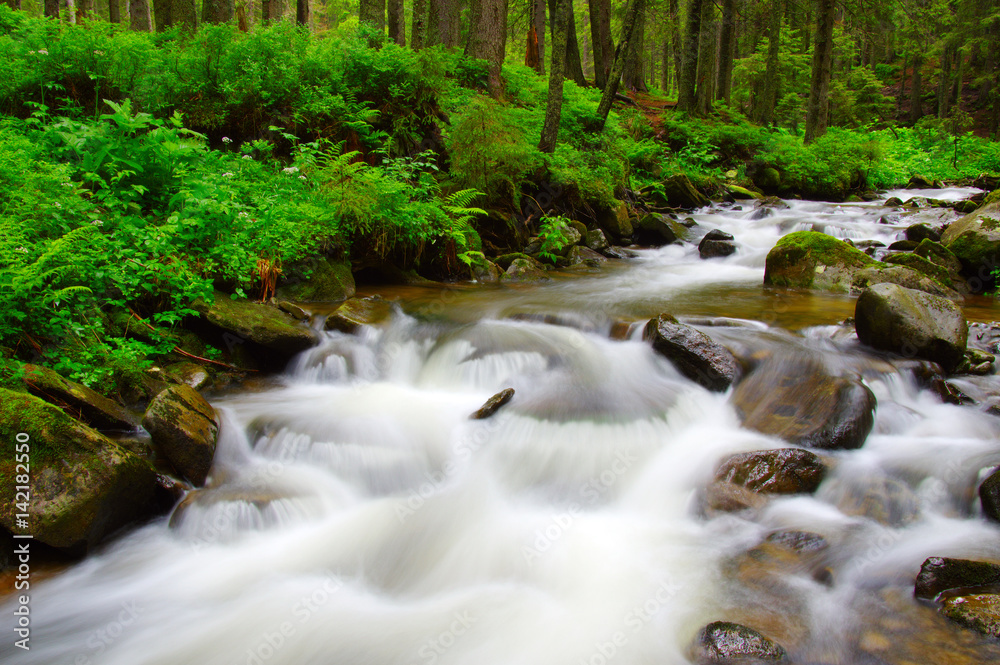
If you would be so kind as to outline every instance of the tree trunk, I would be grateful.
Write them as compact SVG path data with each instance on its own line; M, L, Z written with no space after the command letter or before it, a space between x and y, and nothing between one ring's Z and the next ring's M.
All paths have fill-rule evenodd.
M766 62L765 78L762 92L759 102L759 108L758 121L764 125L771 125L774 120L774 112L777 102L779 83L779 61L782 18L780 8L781 0L773 0L770 7L771 11L769 31L769 45Z
M679 83L681 78L683 54L683 43L681 35L679 7L678 6L678 0L669 0L668 10L670 15L670 21L671 47L674 71L674 87L679 89Z
M152 25L149 0L129 0L130 26L133 31L152 32Z
M664 96L669 94L671 78L670 77L670 68L671 62L670 53L671 49L669 40L664 39L661 48L661 59L660 86Z
M403 0L388 0L388 36L390 40L401 46L405 46L405 27L404 4Z
M610 0L588 0L588 5L590 21L592 49L594 62L595 82L596 86L603 90L606 85L614 56L611 35L610 10Z
M507 0L474 0L465 53L466 57L486 59L489 64L488 83L488 93L495 98L502 94L503 88L501 76L506 44ZM478 11L474 10L478 5Z
M537 33L533 24L530 24L528 34L526 40L525 66L532 68L537 72L539 71L540 58L538 50L538 42Z
M564 67L566 62L565 56L568 40L569 18L572 13L572 0L555 0L554 5L550 4L551 23L553 30L552 50L546 111L539 147L540 152L551 154L555 151L558 135L563 94Z
M699 49L698 47L701 29L702 9L704 0L691 0L688 9L687 25L683 50L681 75L679 81L679 94L676 108L681 111L688 112L694 112L696 103L696 91Z
M836 4L835 0L819 0L812 70L812 81L806 118L805 143L810 143L823 135L827 129L828 115L829 89L832 72L833 33Z
M59 17L59 0L44 0L43 16L58 19Z
M546 20L546 0L533 0L533 7L532 24L537 40L537 45L538 63L535 70L540 74L545 74L545 42Z
M625 61L621 79L621 86L633 92L647 92L649 88L645 86L643 67L644 39L646 11L637 16L633 34L625 54Z
M197 5L195 0L172 0L170 16L173 25L182 26L185 33L194 33L197 28Z
M437 42L449 48L457 46L460 42L461 24L458 0L432 0L432 6L435 10L437 27L436 32Z
M6 0L5 4L12 10L21 10L21 0Z
M296 5L296 23L299 25L308 27L310 24L310 7L309 0L297 0Z
M951 85L950 76L952 53L952 46L946 45L943 49L940 64L940 74L937 95L937 113L939 120L947 117L950 107L950 99Z
M566 53L566 70L564 74L565 77L574 81L578 86L585 87L588 83L584 74L576 27L575 14L572 10L572 1L571 6L568 23Z
M426 34L426 28L428 9L428 0L413 0L412 11L411 36L411 48L414 50L420 50L425 46Z
M697 73L698 81L696 93L696 112L701 115L708 115L712 109L716 76L716 59L718 43L717 39L718 25L716 18L714 2L709 1L702 4L703 13L702 17L698 53L698 66Z
M77 11L77 23L81 23L87 20L95 17L95 4L94 0L78 0Z
M425 46L434 46L442 43L442 37L440 32L441 22L441 0L428 0L428 10L425 37ZM479 0L473 0L473 4L477 4Z
M385 22L386 0L360 0L359 7L359 23L368 27L373 33L369 40L369 45L373 48L380 46L385 32Z
M204 0L202 11L202 22L219 24L227 22L233 18L234 14L234 0Z
M915 124L923 115L922 102L922 85L921 74L922 58L914 54L913 63L913 72L911 82L911 103L910 120L911 124Z
M725 101L728 105L731 99L732 83L732 75L734 66L735 44L736 39L735 26L736 11L735 10L736 0L722 0L722 17L720 37L718 75L718 80L716 94L716 99Z
M904 99L905 91L906 74L909 52L904 52L902 67L900 78L899 90L896 101L896 112L898 118L902 100Z
M155 28L157 32L163 32L172 26L172 0L153 0L153 5L155 21Z
M119 0L109 0L109 22L116 24L119 24L121 21L121 16Z
M593 131L602 132L617 92L625 64L626 54L630 46L639 17L645 13L645 0L630 0L622 24L621 36L607 84L603 92L597 113L597 123Z

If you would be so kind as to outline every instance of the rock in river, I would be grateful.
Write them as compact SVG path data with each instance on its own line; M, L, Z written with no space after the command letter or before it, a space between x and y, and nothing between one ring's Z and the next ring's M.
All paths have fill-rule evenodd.
M876 401L875 394L857 379L832 376L815 362L803 357L790 356L784 358L765 361L737 386L731 398L742 418L744 426L771 435L780 437L795 445L823 449L851 449L861 447L873 426Z
M204 484L212 464L216 445L219 427L215 410L197 391L186 385L177 385L169 388L158 394L150 404L143 419L143 425L151 435L153 443L164 455L177 471L197 486Z
M0 526L16 533L24 533L24 528L17 528L15 498L15 448L19 433L27 434L31 460L29 522L34 540L79 555L115 531L156 511L157 476L146 462L92 429L76 421L57 408L31 395L0 389L0 449L4 452L0 464L0 490L7 499L0 503Z
M1000 522L1000 468L993 471L980 485L978 491L983 512L987 517L995 521Z
M988 593L948 597L944 600L940 612L946 617L958 624L988 637L1000 639L1000 595Z
M988 204L952 223L942 235L941 242L961 260L964 273L970 278L970 287L974 292L990 288L996 283L990 272L1000 263L1000 201Z
M235 300L225 293L216 292L212 303L207 303L201 299L196 301L191 305L210 324L237 337L234 343L239 344L243 340L247 340L285 357L289 357L315 345L319 339L316 333L308 327L295 321L292 317L272 306L241 299Z
M728 256L736 252L737 248L734 241L734 237L730 234L717 229L713 229L706 234L699 243L698 247L700 257L704 259L711 258Z
M644 339L652 341L653 348L668 359L686 376L710 390L717 391L725 391L739 375L739 366L735 358L726 348L712 340L709 336L692 327L679 323L671 314L662 314L647 324L643 335Z
M787 654L784 648L754 629L733 622L716 621L705 626L696 637L691 649L692 660L700 665L745 663L747 664L767 662L780 663L788 662Z
M960 308L947 299L893 284L885 283L869 287L858 298L855 311L855 326L860 342L877 349L893 352L906 357L916 357L937 362L950 372L963 361L968 335L968 326Z
M946 590L988 586L1000 584L1000 564L991 562L939 557L932 557L925 560L915 581L914 595L918 598L933 600Z
M770 251L766 258L764 284L773 286L809 288L846 292L850 290L855 272L861 269L880 265L865 253L840 240L826 234L812 231L799 231L784 235Z
M716 470L715 479L740 485L758 493L773 494L793 494L814 492L825 477L827 470L821 458L814 453L802 449L790 448L749 452L732 455L722 462Z

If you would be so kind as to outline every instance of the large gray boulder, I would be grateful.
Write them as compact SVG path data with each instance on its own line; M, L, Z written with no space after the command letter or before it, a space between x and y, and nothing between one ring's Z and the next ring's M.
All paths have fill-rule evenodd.
M846 292L850 291L856 272L866 268L883 266L863 252L842 241L825 234L813 231L799 231L784 235L770 251L766 258L764 284L770 286L805 288Z
M644 329L643 339L651 341L654 349L667 358L686 376L710 390L725 391L739 375L740 371L739 365L734 356L724 347L713 340L707 335L690 326L679 323L671 314L662 314L658 317L651 320Z
M852 449L861 447L873 427L876 397L859 379L833 376L812 360L802 357L790 356L765 361L737 385L731 399L747 428L778 437L798 446L822 449Z
M968 325L959 307L947 299L897 285L885 283L869 287L858 298L855 310L855 328L861 342L876 349L893 352L903 356L920 358L937 362L950 372L963 361L968 335Z
M14 533L30 533L35 540L74 554L82 554L118 529L156 513L157 476L146 462L86 425L81 424L56 407L28 394L0 389L0 448L4 452L0 464L0 490L6 499L0 503L0 526ZM15 447L21 440L30 452L30 501L25 512L15 502L18 471L15 467ZM19 524L17 514L27 512L27 528Z
M193 302L192 307L201 314L205 321L231 335L235 335L237 341L247 340L287 357L307 349L318 343L318 335L308 327L295 321L291 316L272 306L243 299L233 299L228 294L216 292L211 303L200 300Z
M186 385L175 385L159 393L150 404L143 419L143 425L150 434L155 447L159 449L178 472L198 487L204 483L211 467L217 441L219 427L217 415L214 409L196 390Z

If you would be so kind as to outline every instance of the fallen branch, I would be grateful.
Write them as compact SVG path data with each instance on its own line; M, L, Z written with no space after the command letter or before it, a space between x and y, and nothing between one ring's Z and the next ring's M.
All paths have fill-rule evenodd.
M175 345L171 351L188 358L199 361L223 367L234 371L243 372L255 372L258 370L240 368L221 362L201 357L186 351ZM132 309L128 308L134 318L154 332L160 332L141 317Z

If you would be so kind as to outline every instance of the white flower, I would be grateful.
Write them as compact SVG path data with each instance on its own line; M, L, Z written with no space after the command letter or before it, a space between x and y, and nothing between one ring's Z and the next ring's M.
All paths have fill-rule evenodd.
M247 160L252 160L252 157L249 155L243 155L242 159Z
M72 182L65 182L60 184L64 187L71 188L74 186Z
M228 144L232 143L232 141L229 137L223 136L221 140L223 144Z
M61 208L62 206L60 202L55 202L54 204L56 208Z
M43 55L48 55L48 51L45 49L39 49L38 52L38 54Z
M102 50L95 50L94 53L95 55L102 56L104 55L104 51Z
M239 212L238 215L239 218L245 218L249 217L248 213L244 212Z
M32 50L28 52L29 55L33 55L36 54L36 51Z
M14 251L21 253L26 254L30 251L28 249L22 246L15 249L17 250Z
M102 227L104 223L100 220L92 220L91 225L98 227Z
M221 174L224 177L233 177L235 173L231 172L225 172Z
M296 167L292 166L293 167L287 167L282 169L282 172L286 173L291 174L297 173L300 170Z
M297 177L301 180L305 180L307 179L306 176L302 175L300 175Z

